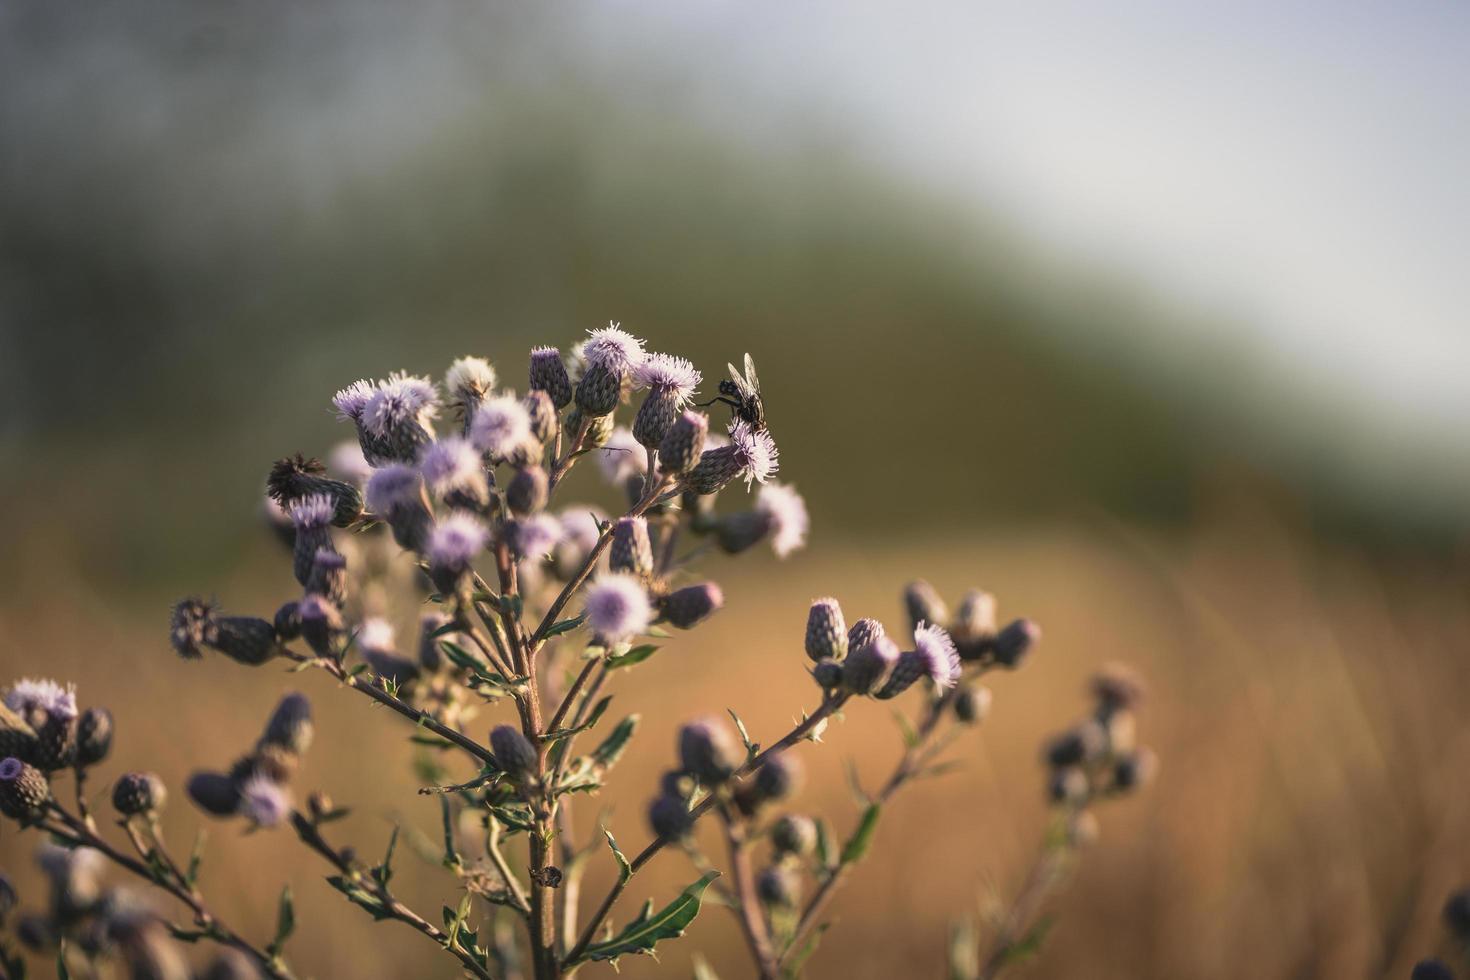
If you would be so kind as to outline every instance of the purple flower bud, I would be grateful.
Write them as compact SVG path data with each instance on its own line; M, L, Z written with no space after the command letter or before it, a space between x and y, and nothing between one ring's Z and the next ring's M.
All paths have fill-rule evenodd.
M1030 650L1041 637L1040 626L1028 619L1018 619L1007 626L997 634L994 644L994 651L997 663L1009 669L1017 668Z
M693 820L683 799L667 795L660 795L650 803L648 811L649 825L655 836L664 841L679 841L687 837L692 830Z
M992 699L992 693L989 688L983 686L965 687L955 695L954 708L957 717L963 724L972 725L983 721L989 712Z
M1090 690L1097 701L1100 714L1107 716L1136 707L1143 698L1144 688L1142 681L1132 670L1121 664L1108 664L1091 679Z
M804 776L800 761L784 752L777 752L770 755L755 773L755 789L760 799L765 802L777 802L788 798L796 792Z
M552 552L561 540L562 532L562 522L550 514L541 513L516 520L507 524L511 545L518 558L528 561L539 561Z
M992 651L996 634L995 601L993 595L979 590L972 590L964 596L951 624L950 631L962 660L969 662L984 660Z
M280 607L274 617L273 626L277 637L280 641L288 642L297 638L301 635L301 621L299 603L295 600L289 600Z
M681 727L678 737L678 748L681 768L707 787L717 786L730 779L744 760L745 752L723 721L717 718L705 718L688 723Z
M259 748L274 746L299 757L307 751L312 741L314 733L310 703L306 696L298 692L293 692L284 696L278 703L269 719L258 744Z
M848 631L840 605L835 598L825 597L813 600L809 612L805 637L805 650L810 659L817 662L824 659L841 660L846 656L848 649Z
M886 635L886 630L881 622L872 618L863 618L854 623L848 632L848 652L855 651L858 647L869 644Z
M94 765L105 759L110 750L114 732L114 722L111 714L106 708L92 707L82 713L78 723L76 764L83 768Z
M640 516L620 518L614 525L609 560L610 568L615 572L626 573L647 580L653 573L653 554L646 519Z
M235 781L225 774L205 771L192 774L186 785L186 793L194 803L208 814L218 817L227 817L236 813L240 804L240 790Z
M175 606L171 617L170 636L174 649L187 659L197 659L202 656L201 647L208 646L245 665L261 665L281 652L274 624L258 618L220 616L214 607L200 599L191 597L183 600Z
M112 800L114 808L125 817L155 812L163 808L167 795L163 780L156 774L134 772L123 774L114 785Z
M1090 784L1085 772L1079 768L1069 766L1054 770L1049 780L1047 789L1050 800L1055 803L1077 806L1086 802L1091 792Z
M602 365L591 365L578 383L575 392L576 405L584 417L597 418L608 416L615 410L620 399L625 375L615 369Z
M812 669L812 677L823 691L834 691L843 685L843 667L841 662L827 657L818 661Z
M530 353L529 386L532 390L545 391L558 409L564 408L572 401L572 389L569 377L559 350L553 347L536 347Z
M297 605L301 623L301 635L316 654L322 657L336 657L338 652L337 644L345 632L345 625L339 608L329 600L319 595L311 594L304 597Z
M1106 733L1096 722L1086 722L1053 737L1046 743L1043 760L1052 767L1063 767L1076 766L1098 759L1107 747Z
M1441 917L1448 930L1462 942L1470 941L1470 888L1463 888L1451 894L1442 908Z
M757 544L766 537L772 528L771 519L766 512L757 510L734 513L719 519L717 526L717 541L722 551L731 555L740 554Z
M1410 980L1455 980L1455 976L1451 968L1440 959L1424 959L1415 965L1411 973Z
M861 644L850 643L849 653L843 664L843 679L845 688L854 694L863 695L871 693L880 688L899 660L900 652L894 642L885 635L878 636Z
M917 580L906 586L903 597L911 629L917 630L921 624L942 624L948 622L949 618L947 609L943 600L931 584L923 580Z
M764 904L784 908L792 908L798 903L800 896L799 883L795 876L779 865L772 865L763 869L757 877L756 884L757 895Z
M704 413L687 410L674 420L658 447L658 458L661 469L667 473L681 476L689 473L699 463L705 444L708 431L708 418Z
M50 796L49 784L41 771L17 758L9 757L0 762L0 813L17 820L27 820L39 815Z
M533 437L538 444L543 446L552 443L556 435L559 424L557 410L549 394L544 391L531 390L523 397L522 402L527 411Z
M513 514L523 517L541 511L547 504L549 497L549 478L545 469L538 465L531 465L517 469L506 489L506 503Z
M1114 786L1121 791L1130 791L1148 785L1152 780L1158 768L1157 756L1151 749L1141 748L1135 751L1122 755L1117 761L1114 772Z
M426 448L420 460L419 469L430 492L452 508L480 511L486 507L489 499L489 480L481 454L467 440L457 437L447 437Z
M799 815L786 815L777 820L771 829L771 843L778 856L788 853L802 859L815 851L818 835L815 823L811 818Z
M595 635L608 643L614 644L628 640L647 631L652 621L653 610L643 584L633 577L622 574L605 574L596 579L586 592L584 602L584 612Z
M282 785L265 776L255 776L244 782L239 788L239 812L257 826L265 828L275 828L289 816L292 806L290 794Z
M589 339L582 344L582 353L590 369L600 367L611 370L622 376L630 375L641 366L647 356L644 351L644 342L621 329L619 323L611 323L608 327L589 330Z
M347 564L346 557L329 547L317 550L313 558L310 572L304 585L306 592L324 596L340 606L346 602L348 585Z
M536 749L520 730L510 725L498 725L490 733L490 745L498 766L513 778L520 779L534 774L538 764L538 755Z
M374 513L388 521L396 542L404 549L417 552L422 550L432 524L432 518L422 478L416 468L394 463L377 470L367 485L366 495L368 506Z
M440 670L444 665L446 660L440 644L441 640L454 640L454 634L439 634L440 630L452 621L448 615L438 612L427 612L420 618L418 657L420 667L425 671L434 672Z
M723 592L716 583L708 582L679 589L665 596L659 601L658 608L663 620L680 629L691 629L723 606Z
M484 551L488 537L488 531L478 519L458 511L437 524L429 534L427 552L430 577L440 591L447 595L455 593L466 581L472 570L473 561Z
M504 395L486 399L475 413L471 422L469 436L473 446L497 462L509 459L533 439L530 417L522 403L511 395Z

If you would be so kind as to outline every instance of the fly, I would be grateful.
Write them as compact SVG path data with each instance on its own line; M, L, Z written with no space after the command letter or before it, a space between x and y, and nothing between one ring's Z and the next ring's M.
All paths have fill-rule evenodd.
M746 422L756 431L765 431L767 427L757 374L751 356L747 353L744 358L744 375L732 364L726 364L731 378L721 381L718 388L720 395L702 404L706 406L718 402L731 406L733 416Z

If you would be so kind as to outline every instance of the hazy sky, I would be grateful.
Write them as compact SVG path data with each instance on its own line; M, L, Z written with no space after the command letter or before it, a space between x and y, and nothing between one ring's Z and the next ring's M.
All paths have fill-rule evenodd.
M1229 314L1230 329L1247 331L1298 382L1353 401L1366 399L1415 426L1455 436L1470 419L1470 181L1470 4L1456 2L1196 3L1173 0L1057 0L1008 4L824 0L789 3L602 4L587 31L615 46L648 44L695 67L689 83L736 127L760 128L774 106L835 106L863 145L940 188L1001 207L1039 237L1086 259L1110 264L1162 291Z

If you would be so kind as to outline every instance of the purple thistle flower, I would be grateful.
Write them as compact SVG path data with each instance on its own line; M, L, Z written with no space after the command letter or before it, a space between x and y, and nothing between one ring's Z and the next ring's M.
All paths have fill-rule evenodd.
M921 623L914 633L915 650L926 674L938 690L945 691L954 685L960 674L960 661L954 642L947 632L938 626Z
M372 474L373 470L363 454L360 443L355 440L346 440L339 444L327 455L327 468L341 478L359 484L365 484Z
M464 356L455 360L447 371L445 377L445 387L452 397L462 404L477 401L485 394L494 389L496 382L496 372L488 360L473 356Z
M328 527L332 521L335 509L335 499L329 494L312 494L291 504L289 512L292 522L298 530L318 530Z
M394 652L395 631L389 620L375 616L364 619L356 635L356 643L359 648L365 651Z
M701 382L703 376L688 359L667 354L658 353L649 355L631 371L632 382L636 389L650 388L672 396L679 410L685 407Z
M601 532L598 522L607 518L601 509L591 505L569 505L561 512L560 519L564 542L574 547L583 554L590 552L600 538Z
M869 641L851 648L843 666L843 681L848 690L857 695L869 694L879 688L887 679L900 657L900 652L896 644L887 636L879 634Z
M412 467L402 464L390 464L375 471L366 488L366 501L371 511L381 517L389 517L396 509L418 502L422 494L423 483L419 472Z
M581 351L590 367L601 367L619 377L625 377L641 365L647 356L643 348L644 342L621 329L619 324L615 322L606 327L588 331L589 339L582 344Z
M778 558L785 558L792 552L805 546L809 525L809 516L803 499L792 486L773 483L762 487L757 496L756 510L766 517L773 550Z
M466 491L473 496L482 497L489 493L481 454L463 438L451 436L440 440L427 447L420 458L420 471L431 491L441 497L453 491Z
M512 395L503 395L485 400L474 414L469 431L469 439L476 448L497 460L503 460L511 456L532 439L530 416L523 403Z
M731 445L735 459L739 462L748 488L753 481L764 484L778 469L778 450L768 431L755 429L743 420L737 420L729 430Z
M431 567L441 568L463 572L484 549L490 533L479 520L467 514L455 513L439 522L430 533L427 551Z
M367 379L361 379L342 389L335 394L332 401L340 420L358 422L362 421L367 405L376 392L377 386Z
M426 429L438 412L437 393L433 384L427 377L410 376L405 372L396 372L380 385L361 411L362 421L372 433L381 438L389 438L403 426L414 423Z
M517 519L510 524L512 545L518 556L525 559L541 559L551 552L561 540L563 531L561 521L553 516L544 513Z
M15 683L5 694L4 703L7 708L25 718L38 709L44 711L49 717L68 721L78 716L74 684L63 685L53 680L25 678Z
M641 582L632 576L623 574L605 574L596 579L586 592L584 603L584 613L595 634L608 643L616 643L630 639L646 631L653 620L653 607Z
M239 811L257 826L268 828L278 826L291 811L292 805L289 793L282 786L266 776L256 775L243 783L239 789Z
M630 476L646 474L646 450L637 440L630 429L624 426L619 426L613 430L606 443L595 451L596 460L604 477L610 485L619 486Z

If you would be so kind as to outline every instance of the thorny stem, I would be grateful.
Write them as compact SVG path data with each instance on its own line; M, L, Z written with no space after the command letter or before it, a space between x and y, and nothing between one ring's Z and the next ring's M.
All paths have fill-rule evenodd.
M499 844L501 831L499 822L491 817L487 828L486 845L487 855L496 869L503 878L519 912L524 916L530 914L530 905L519 879L513 874L500 849Z
M771 939L755 887L744 823L722 807L726 828L726 838L735 890L738 901L738 918L757 965L762 980L772 980L776 977L779 961L773 950Z
M657 837L630 862L631 873L619 876L585 927L575 947L568 953L563 962L565 966L574 965L592 942L601 924L607 917L634 874L644 866L665 847L668 841ZM772 754L786 749L805 739L821 724L846 702L850 695L843 693L825 698L821 706L774 744L763 750L739 769L735 775L739 777L754 771ZM711 794L689 812L691 821L696 821L715 806L715 797Z
M597 657L588 660L568 690L547 726L547 734L557 731L580 691L594 671L603 663L603 658Z
M591 417L583 417L577 433L566 448L566 452L554 465L548 481L548 495L554 492L558 484L574 464L578 453L590 429L592 422Z
M55 836L75 846L85 846L97 850L118 866L166 891L190 909L198 926L210 940L234 948L249 956L265 974L275 980L295 980L285 964L256 947L225 924L208 909L198 891L181 876L176 880L123 853L101 837L82 820L52 800L49 811L62 821L61 825L45 823L39 825ZM171 859L163 858L167 867L176 868ZM129 828L129 834L132 838L136 831ZM136 846L142 842L133 838Z
M484 980L493 980L492 975L462 946L393 896L385 884L371 874L363 875L349 859L330 845L321 835L315 824L307 817L299 812L292 812L291 823L301 841L323 857L342 874L372 893L388 916L415 929L458 958L469 972Z

